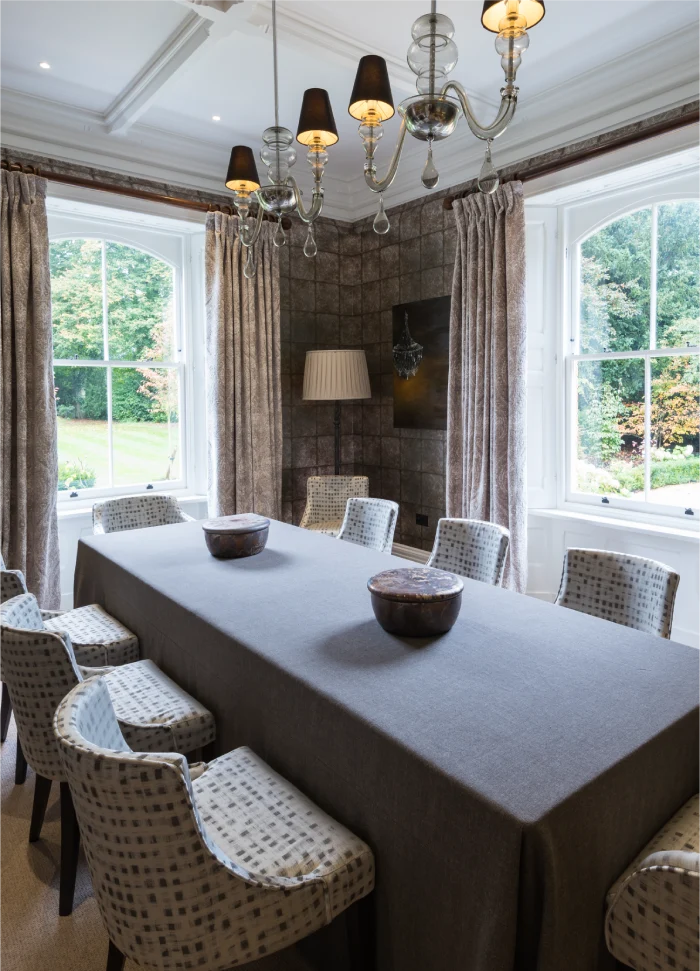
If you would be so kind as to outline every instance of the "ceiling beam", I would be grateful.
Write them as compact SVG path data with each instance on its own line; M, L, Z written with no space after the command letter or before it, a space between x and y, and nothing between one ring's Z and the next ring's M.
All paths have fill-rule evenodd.
M109 133L124 133L146 111L162 87L208 38L211 21L201 18L196 12L190 12L140 72L136 75L107 108L104 117L104 124Z

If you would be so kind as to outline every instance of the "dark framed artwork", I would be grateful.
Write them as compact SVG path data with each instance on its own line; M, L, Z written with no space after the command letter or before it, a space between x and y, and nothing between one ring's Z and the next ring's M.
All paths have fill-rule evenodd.
M449 342L450 295L393 306L393 385L394 427L402 428L446 430L447 425L447 397Z

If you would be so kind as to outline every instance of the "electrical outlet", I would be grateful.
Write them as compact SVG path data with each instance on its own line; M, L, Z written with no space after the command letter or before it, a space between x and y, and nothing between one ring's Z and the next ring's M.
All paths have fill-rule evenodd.
M416 525L423 526L427 527L429 524L429 520L428 515L424 514L416 513Z

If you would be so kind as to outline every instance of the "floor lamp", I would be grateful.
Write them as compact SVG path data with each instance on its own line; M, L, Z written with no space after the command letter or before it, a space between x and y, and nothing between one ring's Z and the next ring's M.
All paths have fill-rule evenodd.
M335 474L340 475L340 406L342 400L371 398L371 391L366 359L364 350L314 350L306 353L303 389L303 399L310 401L335 401L334 427L335 431Z

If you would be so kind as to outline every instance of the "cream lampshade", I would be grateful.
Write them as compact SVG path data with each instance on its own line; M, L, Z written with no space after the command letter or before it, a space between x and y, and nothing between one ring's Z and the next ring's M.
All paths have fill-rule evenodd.
M371 398L371 392L365 352L361 350L316 350L307 352L306 356L303 389L303 400L335 400L335 475L340 474L340 401L345 400Z

